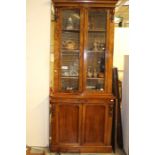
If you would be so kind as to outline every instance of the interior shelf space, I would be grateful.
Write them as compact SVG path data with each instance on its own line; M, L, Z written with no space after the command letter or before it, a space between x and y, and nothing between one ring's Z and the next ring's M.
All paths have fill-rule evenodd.
M81 51L78 49L63 49L61 50L62 54L77 54Z

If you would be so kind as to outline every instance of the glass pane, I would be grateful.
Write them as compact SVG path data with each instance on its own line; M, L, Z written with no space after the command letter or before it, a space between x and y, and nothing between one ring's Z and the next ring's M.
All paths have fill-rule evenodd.
M87 54L87 84L86 89L89 90L104 91L105 79L105 57L106 39L106 13L103 9L103 11L98 11L92 10L88 12L88 34L87 51L86 56Z
M62 15L62 26L61 48L61 76L61 85L60 90L65 91L78 91L79 89L79 64L80 46L80 11L78 10L63 10Z

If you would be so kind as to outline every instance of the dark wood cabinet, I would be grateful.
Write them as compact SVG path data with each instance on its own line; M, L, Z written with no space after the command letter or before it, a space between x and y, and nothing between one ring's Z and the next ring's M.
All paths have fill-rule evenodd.
M50 96L51 112L50 145L51 151L56 152L112 152L111 140L113 105L115 98L112 93L112 73L113 51L114 11L117 0L92 0L88 1L72 0L53 0L55 11L55 22L54 45L54 84L51 89L52 89Z

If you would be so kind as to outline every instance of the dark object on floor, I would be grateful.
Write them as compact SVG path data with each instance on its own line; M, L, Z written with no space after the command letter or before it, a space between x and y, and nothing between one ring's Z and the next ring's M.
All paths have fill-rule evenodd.
M122 87L121 81L118 80L118 72L117 68L113 68L113 92L114 96L118 99L116 101L115 99L114 107L113 116L112 133L112 144L114 152L119 148L119 149L123 149L123 141L122 128L121 111L121 103L122 95L122 91L121 87Z

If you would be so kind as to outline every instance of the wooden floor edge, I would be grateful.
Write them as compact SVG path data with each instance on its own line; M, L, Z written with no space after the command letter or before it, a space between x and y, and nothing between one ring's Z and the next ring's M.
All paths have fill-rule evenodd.
M78 147L73 147L57 146L56 145L52 147L51 146L50 150L53 154L54 152L69 153L112 153L113 151L112 152L112 147L110 146L103 146L97 147L93 146L89 147L88 146Z
M32 153L31 151L33 147L27 146L26 147L26 155L46 155L45 149L44 151L43 149L43 153Z

